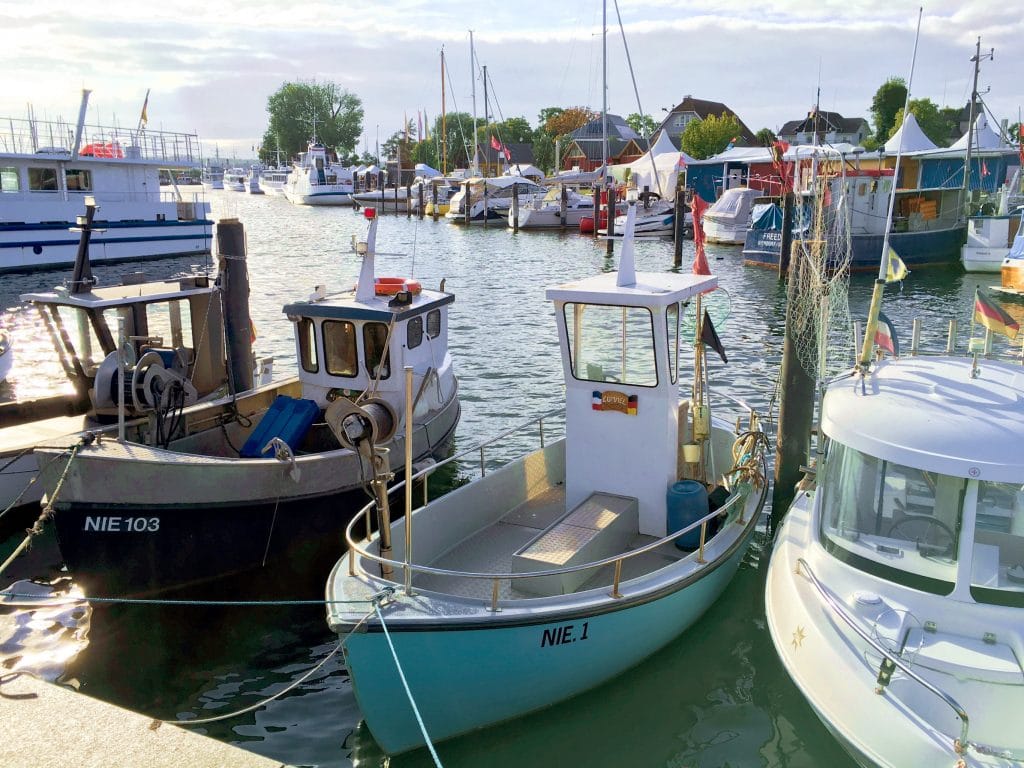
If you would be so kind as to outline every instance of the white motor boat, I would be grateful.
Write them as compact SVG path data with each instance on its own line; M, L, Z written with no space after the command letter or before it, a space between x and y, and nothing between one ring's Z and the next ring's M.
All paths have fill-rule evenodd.
M567 228L578 229L581 217L586 216L593 217L594 211L593 197L581 195L577 190L565 186L563 199L563 186L552 186L543 197L520 205L518 212L518 228L523 229L554 229ZM508 216L508 227L514 227L516 211L510 208Z
M360 515L379 514L378 533L368 540L355 532L360 516L347 531L348 553L340 559L327 584L328 624L342 638L345 660L358 704L371 733L386 753L395 754L540 709L596 685L633 666L694 624L729 584L753 534L766 493L764 443L754 414L741 407L750 428L726 419L727 407L717 401L710 421L703 346L695 342L694 378L680 394L681 307L718 284L711 275L635 272L632 239L627 232L619 269L550 288L565 376L566 438L544 442L550 413L530 423L541 430L541 448L413 510L409 492L404 520L390 524L385 492ZM485 455L482 445L451 458ZM408 472L404 488L418 475Z
M265 168L259 178L259 187L266 195L275 195L284 196L288 177L291 169L284 167Z
M219 161L210 161L202 167L201 176L201 183L205 190L220 190L224 189L224 169Z
M354 193L352 197L353 203L358 206L372 206L379 212L395 212L404 213L408 211L410 203L410 191L412 195L412 199L416 199L418 188L412 189L401 186L383 188Z
M520 206L529 205L532 201L542 199L547 192L544 187L524 177L518 176L500 176L498 177L474 177L464 180L459 191L450 198L448 212L444 215L450 223L461 224L491 224L506 225L509 213L513 205L513 197L518 196Z
M675 230L675 206L674 202L663 200L655 193L648 193L648 203L644 205L638 210L636 218L636 237L673 237ZM625 226L625 215L619 215L614 218L614 236L621 236ZM692 227L692 214L687 209L684 224L688 227ZM607 234L607 229L601 228L599 234Z
M115 126L86 125L88 90L83 93L78 123L45 120L6 118L0 121L0 240L0 272L69 267L74 264L79 238L72 232L89 196L102 208L103 231L95 232L92 241L92 261L97 264L209 253L212 234L209 205L197 191L186 193L175 181L176 172L199 170L199 141L195 135L154 130L137 131ZM161 172L169 184L160 187Z
M860 765L899 768L910 766L1011 766L1024 762L1024 733L1019 728L1024 699L1024 462L1019 446L1024 429L1021 365L983 358L984 339L972 341L975 357L896 358L875 363L863 376L858 371L827 384L819 425L825 439L823 458L801 484L777 534L767 576L765 603L770 635L784 666L824 724Z
M230 191L245 192L248 186L248 175L244 168L234 167L225 171L223 178L223 189Z
M751 222L751 216L754 204L757 199L764 196L763 192L745 187L735 187L725 191L703 214L702 221L706 241L710 243L727 244L744 244Z
M321 144L313 142L308 145L307 152L301 153L288 176L284 189L285 195L290 202L302 205L352 205L353 175L350 169L331 163L327 156L326 148Z
M251 194L265 194L261 184L261 176L265 169L258 165L254 165L249 168L246 179L246 191Z

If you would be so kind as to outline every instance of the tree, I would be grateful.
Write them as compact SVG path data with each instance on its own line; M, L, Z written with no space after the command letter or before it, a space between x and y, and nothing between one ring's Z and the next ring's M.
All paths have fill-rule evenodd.
M289 157L306 149L313 137L328 147L335 148L339 155L348 155L354 152L358 139L362 132L363 108L360 98L332 82L320 83L314 82L286 82L267 99L267 111L271 117L262 141L260 156L265 161L273 160L278 148Z
M546 132L553 137L559 137L569 134L600 116L600 115L584 107L570 107L553 114L544 122L543 127Z
M626 117L626 122L637 134L643 138L650 138L658 128L658 123L649 115L642 115L639 113L632 113Z
M906 102L907 92L905 81L899 77L891 77L877 89L872 101L871 110L874 119L875 137L880 143L884 143L895 123L896 114Z
M534 135L534 131L524 117L513 117L502 122L478 128L478 141L484 146L488 146L492 135L496 137L504 144L515 143L532 143Z
M705 119L694 119L687 124L680 139L681 149L695 159L704 159L722 151L741 134L741 129L735 116L724 112L721 116L708 115Z
M770 129L765 127L755 132L755 139L757 144L760 146L770 147L777 139L777 135Z
M948 146L954 125L948 114L928 98L910 99L909 108L924 134L934 143L938 146ZM889 134L890 139L903 124L904 116L904 111L901 107L896 114L893 127Z

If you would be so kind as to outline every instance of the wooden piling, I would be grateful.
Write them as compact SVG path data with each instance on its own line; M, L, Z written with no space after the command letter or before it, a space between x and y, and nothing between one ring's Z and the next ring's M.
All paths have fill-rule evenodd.
M517 233L519 229L519 211L520 207L519 198L519 189L518 185L513 185L512 205L513 233Z
M560 224L563 230L565 229L567 222L567 215L568 193L567 189L564 183L561 185L560 208Z
M614 239L615 199L615 191L614 182L610 182L606 188L607 192L606 205L607 226L606 229L607 238L606 243L606 252L610 257L614 251Z
M437 221L439 216L439 192L437 183L432 183L432 200L433 206L432 217L434 221Z

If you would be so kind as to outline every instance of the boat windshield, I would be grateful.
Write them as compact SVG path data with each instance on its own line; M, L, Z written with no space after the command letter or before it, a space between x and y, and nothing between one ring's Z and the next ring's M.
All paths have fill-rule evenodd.
M823 477L819 487L823 489L820 536L824 546L833 555L857 568L891 581L938 594L949 594L955 585L963 504L967 481L963 478L928 472L873 457L833 441L829 445Z
M565 303L564 316L568 331L569 349L573 375L578 379L600 382L611 382L649 387L657 386L657 368L654 354L653 317L647 308L573 303Z
M1024 486L1020 483L1008 483L982 480L978 482L977 504L971 573L971 593L976 601L1003 605L1024 606Z

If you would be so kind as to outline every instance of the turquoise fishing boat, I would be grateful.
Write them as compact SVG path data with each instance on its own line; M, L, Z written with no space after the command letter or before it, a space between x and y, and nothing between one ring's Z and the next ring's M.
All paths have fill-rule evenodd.
M712 275L635 272L632 237L636 211L630 208L619 270L547 289L554 308L566 387L565 438L545 441L545 428L560 417L548 413L528 424L540 434L540 447L496 470L483 468L484 446L449 458L481 457L481 477L413 510L411 481L425 474L407 471L405 518L391 524L384 479L375 480L378 500L366 507L348 529L348 553L338 562L327 583L328 625L341 636L354 691L369 730L386 753L397 754L540 709L590 688L637 664L695 623L729 584L748 546L766 497L765 441L756 414L741 403L710 399L703 339L721 348L710 322L700 313L701 295L717 287ZM695 306L693 378L684 383L680 376L688 316ZM364 519L379 526L367 539L355 537ZM386 476L387 455L377 451L377 467Z

